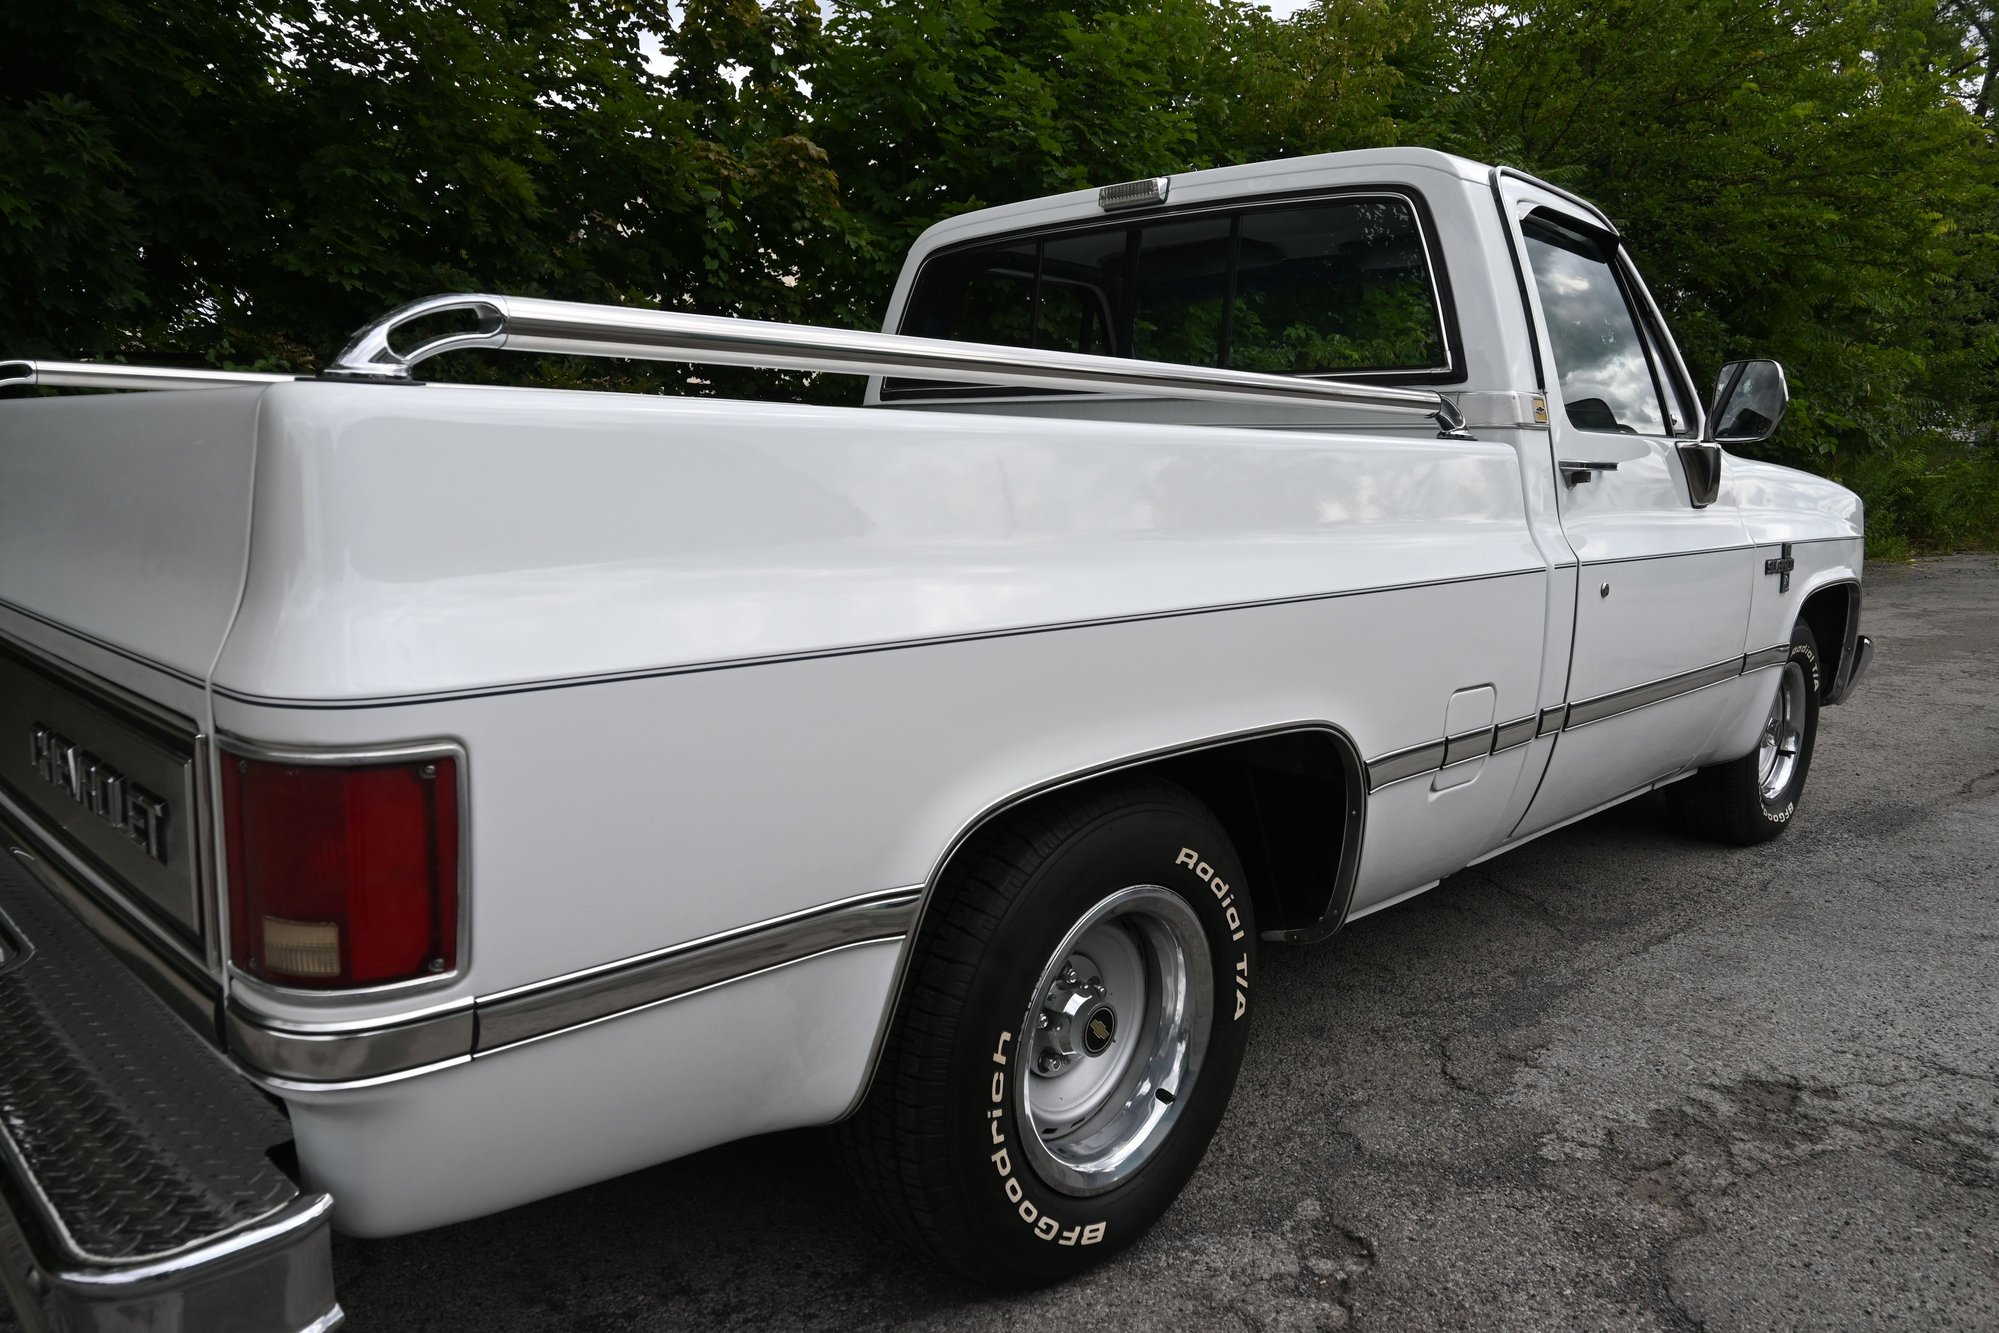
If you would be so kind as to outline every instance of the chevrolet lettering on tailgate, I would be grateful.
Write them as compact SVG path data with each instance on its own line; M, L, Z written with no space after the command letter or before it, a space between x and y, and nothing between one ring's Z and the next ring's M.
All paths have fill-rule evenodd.
M102 760L46 726L36 725L31 732L31 757L36 773L142 848L150 857L164 865L167 861L166 831L169 814L168 804Z

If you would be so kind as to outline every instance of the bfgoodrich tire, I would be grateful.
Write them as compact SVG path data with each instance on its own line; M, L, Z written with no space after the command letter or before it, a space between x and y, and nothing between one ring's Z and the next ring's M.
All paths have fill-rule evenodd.
M842 1135L854 1173L892 1226L943 1263L979 1281L1013 1287L1047 1283L1078 1273L1137 1239L1164 1213L1198 1164L1226 1108L1245 1048L1256 967L1255 928L1239 862L1227 836L1205 807L1180 788L1155 780L1125 780L1045 799L975 836L957 857L926 914L874 1087Z
M1814 749L1822 683L1820 654L1810 628L1801 622L1793 630L1789 656L1780 669L1776 693L1756 749L1737 760L1709 767L1668 789L1683 823L1697 835L1733 845L1751 845L1777 838L1790 824L1805 786Z

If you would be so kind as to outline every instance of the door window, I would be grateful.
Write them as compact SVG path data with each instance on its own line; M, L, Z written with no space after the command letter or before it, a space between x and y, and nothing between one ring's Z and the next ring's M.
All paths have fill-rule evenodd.
M1604 247L1598 241L1532 216L1521 226L1549 334L1561 396L1570 424L1580 430L1664 436L1667 429L1649 359L1636 320Z

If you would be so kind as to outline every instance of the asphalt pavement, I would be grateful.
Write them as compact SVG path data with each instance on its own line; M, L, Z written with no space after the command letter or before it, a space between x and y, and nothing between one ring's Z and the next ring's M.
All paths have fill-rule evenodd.
M1865 624L1880 646L1873 673L1848 706L1825 710L1805 803L1788 835L1760 849L1723 849L1684 838L1656 795L1556 833L1312 947L1265 949L1257 1026L1232 1110L1181 1201L1146 1239L1080 1281L1023 1296L999 1296L944 1277L876 1230L844 1181L828 1137L810 1131L745 1142L487 1219L400 1240L337 1243L338 1282L355 1330L921 1329L1069 1333L1085 1330L1694 1329L1999 1329L1999 557L1965 557L1870 568Z

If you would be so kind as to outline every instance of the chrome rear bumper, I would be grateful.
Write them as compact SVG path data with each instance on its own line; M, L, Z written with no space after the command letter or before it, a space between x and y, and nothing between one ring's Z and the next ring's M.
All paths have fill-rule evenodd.
M343 1318L332 1288L329 1194L302 1191L272 1159L287 1147L291 1133L282 1115L134 975L38 879L39 862L25 839L0 822L0 1283L30 1333L98 1333L143 1329L151 1333L298 1333L336 1328Z

